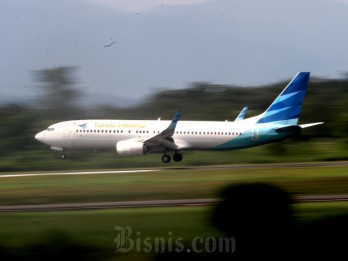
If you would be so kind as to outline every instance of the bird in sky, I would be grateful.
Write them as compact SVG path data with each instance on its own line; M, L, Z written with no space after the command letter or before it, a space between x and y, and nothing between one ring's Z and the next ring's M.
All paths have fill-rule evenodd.
M115 42L117 41L112 41L111 43L104 45L104 48L108 48L117 43Z

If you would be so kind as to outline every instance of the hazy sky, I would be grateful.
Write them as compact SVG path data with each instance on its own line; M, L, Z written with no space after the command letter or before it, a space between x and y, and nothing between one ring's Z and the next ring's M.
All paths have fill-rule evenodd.
M78 72L79 86L87 94L138 100L158 89L187 87L189 83L205 81L220 84L230 84L255 85L274 82L291 78L298 70L311 71L312 75L324 77L339 77L340 73L348 72L348 0L266 0L260 1L252 0L0 0L0 96L7 97L29 98L38 94L31 72L36 70L61 66L76 66L80 68Z

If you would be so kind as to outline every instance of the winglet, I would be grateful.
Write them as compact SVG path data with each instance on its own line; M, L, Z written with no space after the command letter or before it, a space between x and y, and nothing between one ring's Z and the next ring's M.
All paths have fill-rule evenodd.
M181 111L177 111L170 124L166 130L166 131L173 132L174 132L176 127L177 123L179 120L181 116Z
M245 106L236 118L235 121L235 122L238 121L243 120L245 116L248 109L248 106Z

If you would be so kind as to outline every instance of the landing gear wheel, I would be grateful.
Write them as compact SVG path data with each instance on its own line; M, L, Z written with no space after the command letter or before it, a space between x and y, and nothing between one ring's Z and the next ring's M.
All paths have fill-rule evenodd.
M176 153L173 155L173 159L175 162L179 162L182 161L183 157L182 154L178 153Z
M171 157L170 156L165 154L165 155L162 156L162 162L165 163L169 163L171 161Z
M64 158L65 160L67 156L65 155L67 154L61 154L60 157L63 161Z

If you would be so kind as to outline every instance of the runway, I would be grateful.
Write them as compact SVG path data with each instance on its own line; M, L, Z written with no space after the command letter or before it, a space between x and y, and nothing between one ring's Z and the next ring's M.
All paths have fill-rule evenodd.
M23 211L52 211L75 210L111 209L130 208L164 207L189 206L207 206L217 204L220 199L216 198L203 198L199 199L182 199L160 200L128 201L102 202L76 203L57 204L23 205L0 206L0 212ZM168 167L148 169L120 170L94 171L55 172L20 173L8 174L0 174L0 178L21 178L37 176L48 176L71 175L85 175L126 174L162 171L199 170L239 169L286 168L308 168L316 166L323 167L328 167L332 166L341 167L348 166L347 160L342 162L326 162L296 163L274 164L235 165L210 166L196 167ZM348 194L346 195L324 195L302 196L298 196L294 198L295 202L305 203L312 202L333 202L348 201Z
M126 169L124 170L96 171L85 171L63 172L48 172L26 173L0 174L0 178L24 177L43 176L71 175L87 175L110 174L142 173L147 172L167 171L180 170L209 170L232 169L254 169L277 168L298 168L319 167L323 167L340 166L344 167L348 166L348 161L340 161L336 162L316 162L296 163L256 164L234 165L201 166L189 167L164 167L148 169L138 169L130 170Z
M218 204L221 200L217 198L207 198L205 199L186 199L164 200L129 201L104 202L84 203L54 204L28 205L4 206L0 206L0 212L14 212L37 211L53 211L76 210L84 210L107 209L137 208L160 207L167 207L190 206L206 206ZM315 196L299 196L294 198L295 202L303 203L318 202L331 202L348 201L348 195L317 195Z
M0 174L0 178L4 178L23 177L42 176L46 176L75 175L87 175L106 174L116 174L135 173L152 172L159 171L154 169L149 169L143 170L139 169L141 170L124 170L104 171L92 171L72 172L62 172L42 173L30 173L10 174Z

